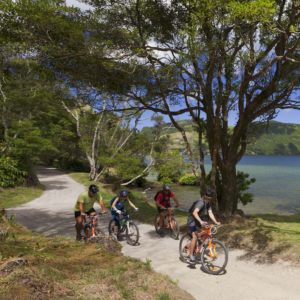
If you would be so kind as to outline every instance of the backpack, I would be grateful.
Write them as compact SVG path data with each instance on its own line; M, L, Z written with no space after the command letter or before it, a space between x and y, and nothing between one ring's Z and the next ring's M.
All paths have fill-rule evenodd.
M156 200L159 194L161 193L163 196L163 201L165 201L165 195L164 190L160 190L162 191L158 191L154 197L155 202L156 201L158 200ZM169 198L170 200L170 190L168 193Z
M192 205L188 211L188 212L192 214L195 208L196 204L200 201L205 201L205 200L201 198L199 199L195 201L194 201ZM207 209L207 206L205 202L205 209Z

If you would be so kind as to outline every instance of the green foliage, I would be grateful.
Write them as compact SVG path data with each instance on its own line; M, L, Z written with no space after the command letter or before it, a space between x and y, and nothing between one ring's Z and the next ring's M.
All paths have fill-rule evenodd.
M177 182L182 174L182 170L186 168L187 164L184 162L184 158L178 150L168 151L164 150L166 151L161 152L158 157L158 162L155 166L156 170L158 171L158 175L157 177L158 181L159 181L165 184L170 184L173 182Z
M179 180L179 184L182 185L191 185L191 186L195 185L199 185L199 183L195 175L193 174L186 174L182 176Z
M9 187L13 187L17 186L21 184L25 181L25 177L27 174L27 172L22 170L18 168L18 166L17 162L9 157L5 157L3 156L1 157L0 158L0 183L1 187L5 188Z

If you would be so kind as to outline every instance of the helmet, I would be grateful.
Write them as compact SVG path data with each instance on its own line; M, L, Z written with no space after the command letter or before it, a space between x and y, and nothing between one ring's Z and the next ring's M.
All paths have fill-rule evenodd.
M211 189L212 188L207 188L205 192L205 195L209 197L213 197L214 193L215 195L215 190Z
M129 191L123 190L121 191L120 192L120 196L127 197L129 193L127 192Z
M89 186L89 191L93 192L91 193L95 193L99 192L99 190L98 186L92 184L92 185Z
M170 186L168 185L163 185L163 190L168 191L170 190Z

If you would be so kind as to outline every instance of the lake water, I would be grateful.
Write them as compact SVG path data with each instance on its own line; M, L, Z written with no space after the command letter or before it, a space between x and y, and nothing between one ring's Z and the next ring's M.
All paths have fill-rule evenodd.
M246 214L261 213L272 213L276 212L280 214L291 214L300 212L297 208L300 208L300 156L244 156L237 166L237 170L245 172L250 174L250 178L256 178L256 182L250 185L250 189L246 191L254 194L254 201L246 206L239 204L239 208L243 210ZM172 190L177 197L184 208L189 208L192 202L196 200L199 196L199 187L187 186L179 186L173 185ZM205 157L205 164L206 172L210 171L211 167L210 157ZM147 194L149 198L153 198L155 192L150 190ZM149 174L148 178L156 180L156 174Z

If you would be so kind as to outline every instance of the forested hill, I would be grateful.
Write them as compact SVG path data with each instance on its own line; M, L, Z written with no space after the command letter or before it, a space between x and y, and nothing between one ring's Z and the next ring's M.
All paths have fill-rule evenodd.
M300 125L296 124L282 123L274 121L271 121L267 129L266 123L260 126L258 122L254 124L256 128L250 140L250 144L248 145L246 154L251 155L300 155ZM181 135L174 127L165 131L165 134L169 134L173 143L173 148L179 150L183 149L184 145ZM190 140L193 145L197 145L197 135L195 131L193 131L193 120L183 120L178 123L183 127L184 127ZM151 127L145 127L141 130L151 135ZM204 139L204 148L207 152L207 144ZM172 127L170 123L167 123L165 127Z

